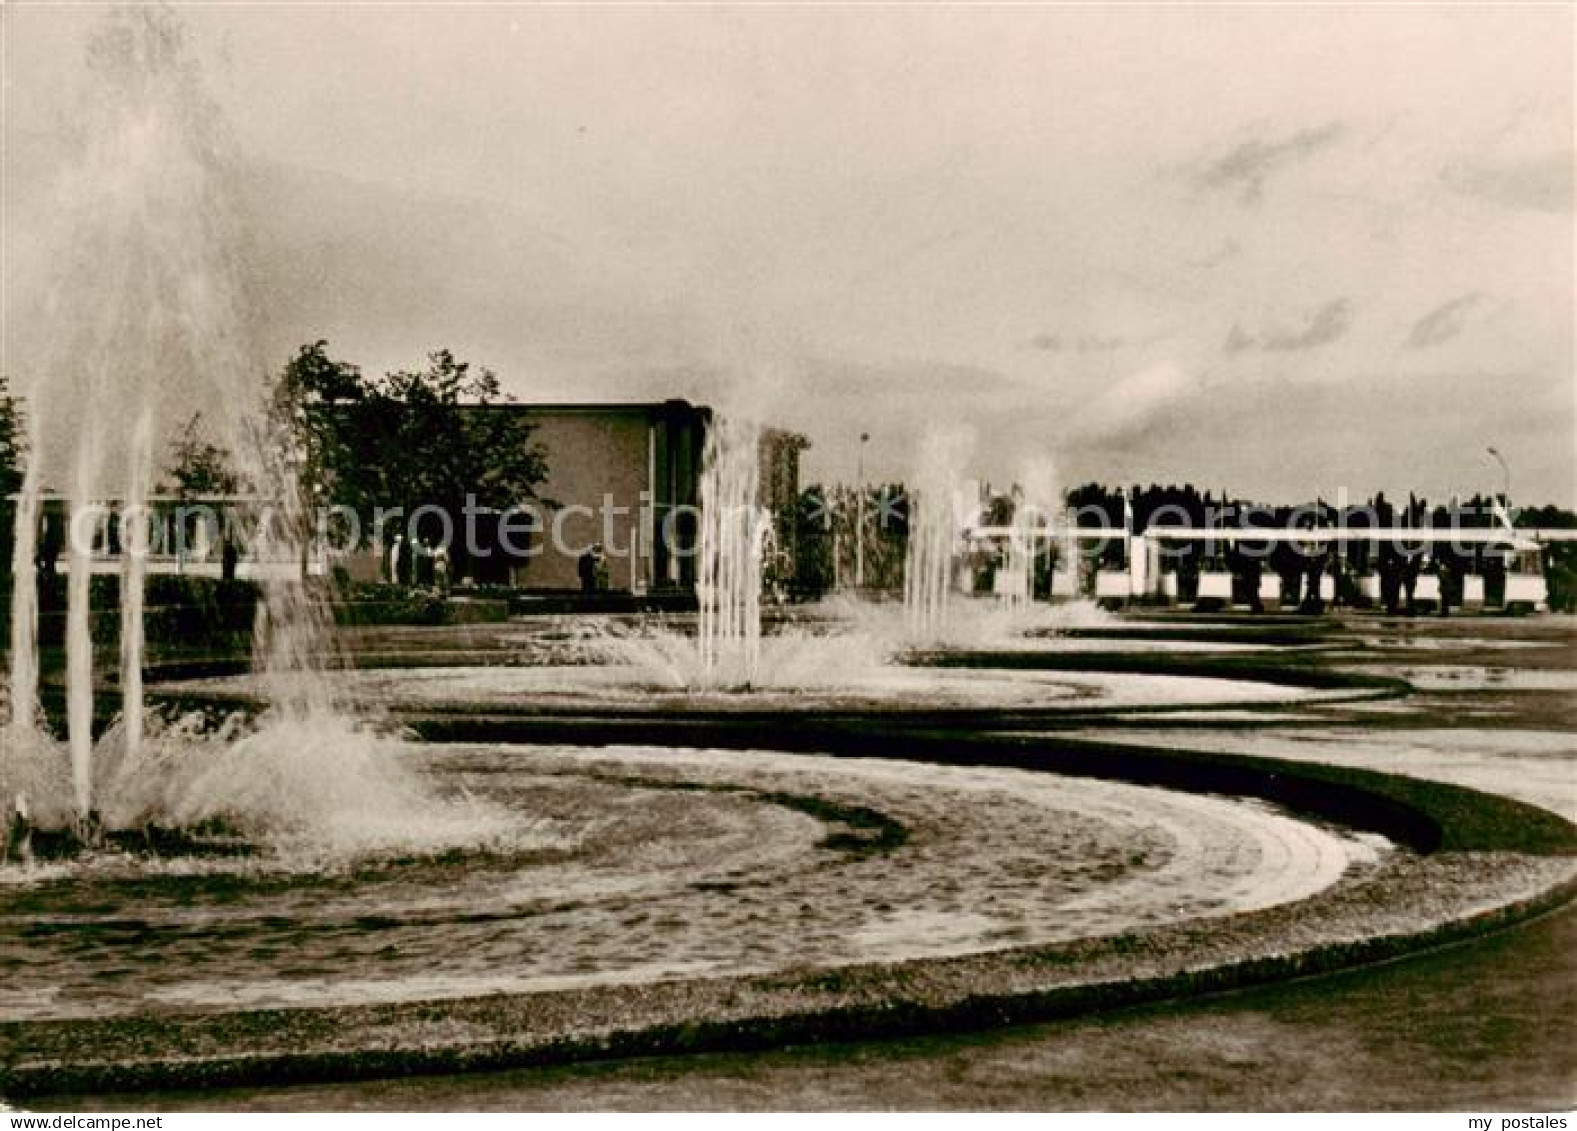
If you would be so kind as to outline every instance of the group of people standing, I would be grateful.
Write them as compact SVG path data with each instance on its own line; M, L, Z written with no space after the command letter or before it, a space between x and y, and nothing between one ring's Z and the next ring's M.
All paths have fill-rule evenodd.
M447 593L451 585L450 555L447 546L441 542L424 539L414 542L409 541L402 535L396 535L389 545L386 557L386 579L390 584L411 585Z

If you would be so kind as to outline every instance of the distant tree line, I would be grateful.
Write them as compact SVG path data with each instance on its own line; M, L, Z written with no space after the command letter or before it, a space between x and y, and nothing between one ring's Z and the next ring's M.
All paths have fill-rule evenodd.
M429 354L427 367L369 378L355 365L333 358L322 340L303 346L267 385L266 416L281 453L299 476L308 501L353 510L367 531L379 508L439 508L456 521L467 501L499 511L536 499L548 473L545 450L534 440L534 426L517 413L489 411L510 401L492 372L460 360L446 349ZM1489 528L1502 523L1504 499L1478 494L1452 507L1414 496L1395 504L1383 494L1341 508L1319 499L1297 507L1265 505L1187 485L1136 485L1125 490L1088 482L1066 494L1082 528L1131 526L1135 533L1166 525L1240 530L1300 523L1313 527ZM864 487L814 485L800 493L792 518L797 554L788 569L790 590L805 598L853 584L859 571L868 590L901 590L911 511L907 486L897 482ZM1365 573L1379 573L1384 594L1405 593L1424 568L1455 580L1472 571L1492 580L1505 569L1499 554L1476 547L1355 542L1313 550L1288 543L1214 547L1215 561L1207 561L1208 544L1202 539L1173 546L1161 568L1178 574L1179 595L1185 595L1203 568L1227 567L1257 590L1259 571L1267 567L1281 579L1284 602L1319 593L1319 579L1329 571L1340 586ZM229 451L206 436L198 412L172 441L160 490L186 498L232 495L247 490ZM15 495L21 486L26 453L25 407L0 374L0 575L10 570ZM1552 608L1577 612L1577 543L1553 543L1544 548L1544 567ZM1517 510L1511 518L1519 528L1577 529L1577 512L1549 505ZM1011 524L1018 496L1010 492L988 498L982 518L993 526ZM1102 549L1102 565L1120 567L1123 548L1114 542Z
M12 393L6 376L0 373L0 590L0 609L9 611L10 585L15 515L15 505L11 497L21 488L26 450L26 433L22 404ZM0 625L9 624L9 616L0 616Z
M1184 486L1137 485L1123 491L1090 482L1068 493L1067 500L1081 526L1119 528L1127 523L1136 534L1167 527L1233 530L1312 528L1494 529L1510 521L1519 528L1569 528L1577 525L1577 514L1551 506L1508 513L1504 497L1479 494L1448 504L1434 504L1410 492L1406 504L1393 503L1382 492L1361 502L1338 506L1320 499L1294 506L1265 504ZM1503 591L1507 565L1506 551L1492 546L1397 541L1312 543L1234 541L1213 546L1205 539L1169 543L1161 562L1162 571L1177 573L1180 599L1190 600L1203 567L1226 568L1239 578L1246 601L1255 603L1261 570L1268 567L1279 579L1282 605L1308 608L1318 603L1321 581L1328 574L1334 578L1337 598L1342 603L1362 604L1356 579L1372 573L1379 576L1382 603L1393 610L1411 602L1418 577L1426 570L1440 577L1444 601L1460 602L1462 579L1470 573L1484 577L1487 593ZM1577 598L1577 546L1554 542L1544 548L1543 563L1551 607L1570 611ZM1103 550L1103 564L1113 568L1121 561L1122 547L1114 543Z
M794 518L796 554L791 589L799 598L814 598L841 586L853 587L858 579L865 589L884 592L902 591L910 518L910 498L903 483L868 485L862 490L844 485L814 485L802 491Z
M1218 568L1235 574L1246 604L1256 600L1260 577L1267 568L1279 579L1283 607L1308 607L1319 600L1323 578L1333 576L1341 601L1362 604L1357 578L1378 574L1383 603L1400 608L1425 570L1443 577L1449 590L1470 573L1483 576L1492 591L1503 585L1507 562L1499 551L1481 546L1352 541L1345 544L1168 541L1162 572L1177 573L1180 597L1192 600L1201 571ZM1505 499L1479 494L1448 507L1410 493L1405 503L1392 502L1384 493L1340 507L1320 499L1296 506L1266 504L1187 485L1139 485L1117 488L1091 482L1068 491L1065 502L1082 528L1132 529L1135 534L1166 527L1232 530L1303 527L1489 529L1503 524ZM855 584L858 538L863 538L863 572L866 589L900 591L910 522L907 486L899 482L865 487L863 509L855 487L814 485L802 492L796 520L798 553L793 588L805 598ZM1553 543L1545 548L1543 565L1553 608L1571 610L1577 601L1577 544ZM1552 506L1518 510L1511 517L1518 528L1577 528L1577 514ZM1012 491L989 495L980 506L984 525L1011 526L1021 496ZM1084 547L1098 552L1097 568L1122 569L1124 548L1120 540L1090 541ZM1036 562L1040 572L1054 568L1058 547L1048 547Z

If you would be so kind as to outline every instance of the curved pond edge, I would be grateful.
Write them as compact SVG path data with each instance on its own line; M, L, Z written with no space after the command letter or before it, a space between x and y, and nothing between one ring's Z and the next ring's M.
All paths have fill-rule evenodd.
M16 1097L54 1093L233 1086L497 1069L629 1056L760 1049L798 1043L890 1037L1036 1021L1247 987L1385 961L1502 928L1561 906L1577 896L1577 827L1542 809L1474 790L1368 771L1274 760L1030 737L865 732L824 725L771 735L691 721L684 744L890 757L964 765L1003 765L1269 800L1306 814L1387 835L1409 849L1306 900L1224 918L1194 920L1111 936L936 959L347 1008L251 1010L0 1024L0 1094ZM531 720L441 720L416 729L435 739L500 741L499 731L535 730ZM582 726L579 741L597 744L598 736Z
M931 727L998 730L1019 727L1070 727L1108 719L1159 718L1207 710L1241 709L1268 713L1311 705L1330 706L1403 698L1413 692L1411 685L1401 678L1322 666L1306 654L1238 658L1120 653L1039 653L1014 651L952 650L910 654L913 666L1008 671L1057 671L1186 677L1271 684L1291 689L1288 696L1244 702L1117 704L1055 702L1042 706L934 706L922 702L849 706L825 703L814 691L805 693L805 707L787 708L778 703L751 704L747 694L718 708L697 702L536 702L525 699L505 707L495 700L475 702L458 695L453 702L378 706L391 719L412 723L431 718L631 719L640 723L735 722L775 728L781 721L810 718L846 726L875 720L909 729ZM259 710L266 704L245 688L185 686L192 681L243 675L249 667L238 661L189 661L148 666L146 674L150 701L176 711ZM401 664L369 664L370 668L396 670ZM443 667L477 666L446 662Z

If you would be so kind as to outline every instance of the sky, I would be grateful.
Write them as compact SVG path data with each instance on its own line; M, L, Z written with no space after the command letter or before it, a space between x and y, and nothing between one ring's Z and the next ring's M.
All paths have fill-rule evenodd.
M371 372L413 367L441 346L492 369L521 400L627 400L687 396L800 430L811 439L804 478L905 478L930 426L971 430L977 475L1003 484L1050 462L1063 482L1176 482L1279 501L1417 489L1432 498L1501 488L1489 445L1506 455L1517 501L1577 503L1577 394L1573 350L1573 7L1569 5L771 6L378 5L209 3L177 7L234 139L263 359L274 366L315 338ZM26 294L61 169L70 167L71 96L93 7L10 2L0 12L6 290Z

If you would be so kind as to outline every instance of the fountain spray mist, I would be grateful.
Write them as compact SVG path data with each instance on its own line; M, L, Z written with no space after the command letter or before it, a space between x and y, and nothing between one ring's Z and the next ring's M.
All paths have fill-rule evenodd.
M706 682L713 687L744 688L753 685L759 677L761 642L760 605L763 555L771 521L759 503L760 427L744 419L715 415L708 430L703 460L697 589L699 608L697 645Z
M40 463L35 454L39 446L36 411L27 417L27 456L23 479L16 507L13 546L10 642L9 716L0 730L0 772L4 771L7 752L21 744L35 730L39 706L38 693L39 677L37 647L38 623L38 597L35 569L40 509Z
M110 11L88 42L78 148L59 176L57 197L44 218L47 274L22 289L37 305L20 323L40 339L11 351L30 428L27 469L17 517L10 722L0 733L0 827L20 825L21 858L32 828L75 829L82 847L123 830L220 824L278 852L339 858L388 849L423 851L473 847L521 832L517 819L480 800L440 796L404 758L401 740L374 734L337 709L320 669L327 651L327 609L309 587L306 552L313 523L298 481L302 456L285 421L299 407L268 391L251 333L247 234L237 202L237 159L176 14L167 6L139 5ZM241 491L252 541L245 565L262 589L252 657L271 699L258 718L230 717L216 732L202 719L144 721L143 669L147 512L156 454L189 419L194 405L203 405L204 439L228 450ZM57 483L68 483L72 517L68 611L68 736L64 746L50 734L38 709L37 550L41 508ZM107 503L119 505L121 718L94 735L93 545ZM0 864L12 846L0 838Z
M111 10L86 45L77 148L60 169L45 236L48 272L27 287L37 307L23 323L39 335L14 351L30 434L24 484L16 516L12 592L11 715L0 756L0 769L39 726L38 693L36 557L42 502L53 484L69 484L70 522L67 615L67 723L74 801L79 820L94 810L93 541L111 501L121 506L120 655L124 740L133 756L142 740L143 591L146 572L146 506L154 471L154 457L197 404L252 492L283 510L267 555L290 566L300 560L288 542L303 524L285 460L271 455L259 390L262 367L250 333L245 230L236 202L236 163L228 136L176 14L168 6L140 5ZM301 640L311 619L296 615L302 583L299 569L265 570L290 576L265 581L267 656L294 662L315 649Z
M120 672L125 753L128 758L137 759L142 743L145 714L142 665L145 642L144 609L148 546L147 510L151 459L152 414L145 405L135 425L127 474L127 490L120 527L121 547L120 604Z
M91 785L93 730L93 647L91 627L91 582L98 513L93 492L100 466L98 420L80 436L71 494L66 640L67 650L67 716L68 738L77 817L85 820L91 812Z
M50 274L34 282L39 310L32 322L46 337L36 350L21 349L21 382L32 434L15 543L13 606L21 615L11 651L12 729L36 726L35 561L41 498L50 482L69 483L67 638L67 718L74 797L79 819L92 812L94 693L92 614L94 545L111 500L134 518L144 515L156 442L196 402L224 408L245 403L242 383L258 373L245 332L237 225L226 187L230 174L217 114L206 96L178 19L166 8L146 6L113 10L86 44L86 80L79 109L80 145L59 173L48 235ZM133 522L122 523L121 667L128 738L134 745L141 737L143 542Z
M964 474L973 445L973 436L966 430L933 428L923 437L912 479L904 589L906 628L913 644L935 643L946 632L951 595L953 566L960 532L973 518L979 501L965 490Z
M1006 567L1011 583L1006 599L1010 607L1021 608L1033 601L1037 563L1053 531L1061 505L1055 469L1049 458L1031 458L1024 462L1015 492L1014 507Z

